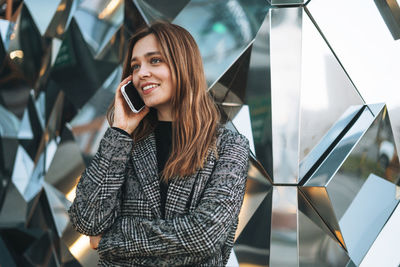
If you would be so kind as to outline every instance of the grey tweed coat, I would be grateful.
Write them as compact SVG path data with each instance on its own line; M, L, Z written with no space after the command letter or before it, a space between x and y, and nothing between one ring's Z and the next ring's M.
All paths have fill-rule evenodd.
M204 167L192 175L171 180L168 190L165 211L165 218L161 219L159 179L157 168L156 149L154 133L136 143L129 137L112 128L108 128L100 144L99 149L90 165L83 173L77 187L75 200L69 210L70 219L76 230L83 234L91 236L102 234L98 249L100 257L99 266L226 266L233 243L238 221L238 215L242 204L248 169L249 148L248 141L244 136L221 127L218 129L217 140L218 158L210 150Z

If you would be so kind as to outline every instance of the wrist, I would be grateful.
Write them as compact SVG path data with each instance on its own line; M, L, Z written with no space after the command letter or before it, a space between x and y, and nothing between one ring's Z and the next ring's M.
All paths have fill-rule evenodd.
M114 129L119 132L127 136L131 137L131 133L130 133L125 130L118 127L111 126L113 127L110 128Z

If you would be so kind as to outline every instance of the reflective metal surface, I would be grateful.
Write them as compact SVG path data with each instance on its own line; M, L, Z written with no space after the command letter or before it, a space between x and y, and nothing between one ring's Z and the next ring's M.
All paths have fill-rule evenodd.
M345 133L348 126L352 120L354 120L359 113L362 112L362 106L350 106L346 111L329 130L321 139L320 141L309 153L301 162L299 167L299 171L300 181L307 176L311 175L313 166L314 168L318 167L318 161L322 161L324 157L330 146L333 146L335 141L339 141L341 135Z
M250 118L256 155L257 159L259 160L270 177L273 178L272 161L272 139L271 116L271 97L270 74L269 32L270 26L270 13L268 13L259 30L251 47L251 55L249 65L248 75L246 87L246 102L249 107L251 119Z
M199 0L193 0L187 4L173 21L173 22L186 28L194 37L199 47L202 56L208 85L214 84L246 49L252 41L258 30L270 6L265 1L255 0L241 0L237 1L231 0L227 1Z
M273 167L273 179L275 183L284 184L295 184L298 180L299 145L298 138L299 135L300 111L301 53L302 19L302 8L284 8L282 9L271 9L270 53L271 67L271 102L272 124Z
M62 1L58 0L24 0L24 3L27 7L29 11L36 26L42 35L45 33L53 17L56 12L59 5Z
M400 118L396 109L400 104L397 93L385 94L386 88L398 88L398 47L389 33L374 3L339 0L328 6L321 1L279 0L230 0L226 1L182 0L162 3L155 0L94 0L14 1L13 22L0 21L0 266L97 266L98 254L89 248L89 238L76 233L69 222L66 210L74 198L76 184L83 170L90 162L108 125L104 115L119 83L128 37L141 25L160 19L173 21L187 28L198 42L204 62L209 92L220 109L225 127L245 135L250 141L250 168L234 246L228 266L362 266L399 265L397 249L400 238L397 232L400 167L396 146ZM371 91L389 103L389 112L384 104L371 104Z
M298 226L297 222L298 214L298 206L297 187L293 186L274 186L272 194L271 232L270 257L270 266L298 266L299 262L298 248Z
M270 234L271 222L270 218L272 199L272 191L269 192L259 205L252 216L247 223L245 227L235 241L234 250L239 263L244 265L248 264L251 266L269 266L270 258Z
M98 0L94 1L90 0L81 0L79 3L74 13L74 17L91 52L95 55L99 53L101 49L111 38L117 31L123 20L124 10L124 1L120 0Z
M381 112L374 116L368 107L365 107L340 141L333 149L301 189L304 194L338 240L348 252L353 262L358 266L369 249L399 201L397 186L400 177L398 171L400 167L386 108L383 104L371 105L371 110L375 110L380 107ZM383 157L391 158L384 161ZM367 205L368 209L362 208Z
M395 40L396 40L400 39L400 9L399 4L400 3L395 0L374 0L375 3L390 32Z
M300 161L302 161L328 130L338 119L349 106L365 104L363 100L342 66L325 40L311 20L308 14L304 12L302 18L302 27L301 82L301 93L300 152Z
M396 266L400 261L400 256L397 252L398 248L396 244L400 238L400 230L398 226L400 223L400 207L398 204L390 218L386 223L378 236L363 259L359 266L363 267L372 266L376 266L380 265L385 266Z
M170 3L161 1L153 0L133 0L133 1L140 12L141 16L145 19L146 23L149 24L155 21L160 19L165 20L172 21L176 16L191 0L180 0L174 1L173 5Z
M346 252L336 238L332 235L322 219L305 197L300 190L298 195L299 199L299 211L298 215L299 235L299 266L346 266L350 259Z
M398 151L400 147L400 126L400 97L398 97L398 84L400 84L400 77L397 70L400 61L399 42L394 40L383 19L374 1L354 1L338 0L332 5L326 5L323 1L313 0L308 3L306 8L310 13L327 40L359 91L367 103L374 103L385 102L388 107L388 111L390 115ZM339 20L337 14L341 14Z
M304 0L269 0L267 1L273 5L279 6L283 6L287 5L289 6L303 4L304 2Z

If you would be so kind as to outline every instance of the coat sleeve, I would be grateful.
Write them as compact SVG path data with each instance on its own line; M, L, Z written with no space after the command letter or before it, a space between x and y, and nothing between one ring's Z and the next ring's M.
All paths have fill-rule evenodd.
M113 224L120 211L121 194L121 187L125 180L125 171L129 156L133 146L133 141L129 136L125 135L117 130L109 128L105 133L102 139L98 150L90 164L85 170L82 175L76 189L76 196L68 212L72 224L77 231L83 234L92 236L97 235L102 233Z
M243 199L248 169L249 149L248 140L241 135L229 132L221 142L218 159L198 206L192 213L169 220L160 219L152 220L138 219L131 216L119 217L116 222L109 230L105 232L100 242L98 249L101 257L110 258L161 257L183 256L199 259L209 257L219 251L224 244L231 228L237 221Z

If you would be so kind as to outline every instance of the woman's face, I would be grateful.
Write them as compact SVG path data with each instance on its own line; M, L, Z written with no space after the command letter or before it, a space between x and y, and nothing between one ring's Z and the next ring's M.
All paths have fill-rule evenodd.
M169 66L161 54L159 43L153 34L149 34L138 41L133 47L131 61L132 81L146 105L146 106L156 108L160 112L171 112L171 99L175 88L171 73Z

